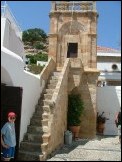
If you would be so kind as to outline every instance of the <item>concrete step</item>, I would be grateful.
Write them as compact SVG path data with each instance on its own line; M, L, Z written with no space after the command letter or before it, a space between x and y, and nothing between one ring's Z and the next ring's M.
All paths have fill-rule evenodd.
M33 151L33 152L21 150L19 150L18 162L19 161L40 161L39 156L39 155L43 155L42 154L41 152L37 152Z
M27 129L27 132L30 133L34 134L35 133L42 133L42 126L35 126L29 125Z
M40 133L37 134L27 133L24 135L23 142L37 142L41 143L42 141L42 135L43 133L38 134Z

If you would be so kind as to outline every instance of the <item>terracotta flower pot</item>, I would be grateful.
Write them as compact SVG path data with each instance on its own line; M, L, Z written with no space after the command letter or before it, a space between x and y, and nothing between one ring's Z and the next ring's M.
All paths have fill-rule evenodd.
M69 128L73 135L73 139L78 138L80 127L81 126L69 126Z
M105 126L105 123L98 123L97 126L97 133L103 134Z

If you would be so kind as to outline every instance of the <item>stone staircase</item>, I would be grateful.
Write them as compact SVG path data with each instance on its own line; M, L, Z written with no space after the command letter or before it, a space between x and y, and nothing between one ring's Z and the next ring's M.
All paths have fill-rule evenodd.
M56 85L58 81L58 78L61 72L55 71L50 78L46 87L43 93L38 101L38 103L35 108L35 111L30 121L30 126L29 124L27 128L27 132L24 136L23 140L20 144L19 152L18 156L18 160L23 161L39 161L44 160L40 158L43 157L43 154L48 146L48 139L50 135L48 127L48 125L50 113L52 113L49 104L50 106L51 99L53 94L55 90Z

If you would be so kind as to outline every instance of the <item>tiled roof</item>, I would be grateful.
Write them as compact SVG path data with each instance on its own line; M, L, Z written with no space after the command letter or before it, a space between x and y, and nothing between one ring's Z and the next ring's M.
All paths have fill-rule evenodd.
M97 52L110 53L118 53L119 52L120 54L120 50L115 49L106 47L98 46L97 47Z

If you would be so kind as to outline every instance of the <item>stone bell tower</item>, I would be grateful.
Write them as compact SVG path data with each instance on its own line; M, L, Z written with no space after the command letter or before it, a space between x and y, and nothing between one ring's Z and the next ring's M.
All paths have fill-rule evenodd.
M96 68L96 47L97 19L96 2L94 1L52 1L52 8L50 14L49 13L50 19L50 23L49 44L49 57L53 57L57 64L57 66L63 66L64 62L66 58L81 58L84 67L92 68Z
M96 133L96 85L99 72L96 68L97 66L97 27L97 19L98 15L96 9L96 1L52 1L52 6L50 14L49 13L50 18L50 22L49 45L49 52L48 56L54 59L58 67L63 67L66 58L70 58L70 70L68 74L68 94L72 93L76 93L80 94L84 102L85 107L84 111L85 115L80 117L82 121L81 124L80 132L79 136L83 138L91 138L95 137Z

